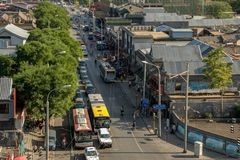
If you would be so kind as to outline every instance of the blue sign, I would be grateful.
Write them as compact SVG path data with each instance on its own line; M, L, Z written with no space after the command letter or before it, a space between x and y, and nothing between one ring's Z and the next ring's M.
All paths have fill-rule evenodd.
M154 103L153 108L157 110L159 109L162 110L162 109L166 109L166 105L164 104L159 104L161 105L157 104L155 104Z
M149 105L149 100L147 99L143 99L141 103L141 105L143 108L147 108Z

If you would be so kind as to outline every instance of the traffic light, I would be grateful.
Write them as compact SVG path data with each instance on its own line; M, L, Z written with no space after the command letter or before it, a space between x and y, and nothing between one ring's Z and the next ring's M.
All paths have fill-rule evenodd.
M234 133L234 126L232 124L230 128L231 133Z

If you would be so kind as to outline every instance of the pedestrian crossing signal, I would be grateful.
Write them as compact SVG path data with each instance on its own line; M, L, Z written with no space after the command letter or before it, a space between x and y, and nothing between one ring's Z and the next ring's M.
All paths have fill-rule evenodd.
M232 124L230 128L231 133L234 133L234 126Z

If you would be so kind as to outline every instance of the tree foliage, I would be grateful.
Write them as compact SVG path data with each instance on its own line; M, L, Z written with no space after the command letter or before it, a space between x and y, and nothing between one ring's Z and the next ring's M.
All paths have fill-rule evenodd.
M226 2L213 1L209 3L206 6L206 12L209 16L213 16L215 18L229 18L233 16L232 11L233 13L232 8L230 4Z
M25 45L17 47L16 55L14 57L4 56L0 56L0 67L5 69L0 71L0 76L8 76L13 77L15 87L17 88L17 103L23 105L26 109L30 119L42 121L45 117L45 107L47 95L52 89L56 89L49 98L50 106L50 116L55 116L62 115L72 104L72 97L74 96L77 86L77 80L78 82L76 71L78 63L78 57L82 57L82 53L78 42L73 39L69 34L69 21L66 12L61 8L55 6L48 2L42 2L34 12L38 22L38 28L30 32L30 35ZM65 84L69 84L73 87L66 89L61 89ZM50 20L50 28L46 28L46 21ZM58 15L57 21L55 15ZM59 30L55 28L60 27ZM55 23L56 21L60 23Z
M14 57L7 55L3 55L5 56L0 56L0 77L3 76L11 77L13 74L15 70L15 65L16 65Z
M42 29L45 28L58 28L67 30L70 26L70 20L66 11L62 8L49 2L46 2L46 1L39 4L34 11L34 15L37 20L36 21L37 27Z
M217 88L222 90L220 91L224 91L226 88L227 87L232 84L232 73L231 64L225 62L224 59L225 56L223 52L223 48L221 47L218 48L214 50L209 53L208 57L205 58L204 61L206 63L206 67L204 69L205 75L209 80L209 87L212 88Z
M71 89L58 90L52 94L55 95L50 97L50 115L59 115L63 114L65 110L71 106L71 100L75 93L77 82L76 67L77 69L77 58L82 56L80 48L78 43L67 34L67 32L63 30L44 29L42 30L37 29L32 31L29 38L27 43L23 46L18 47L16 61L17 59L18 72L14 76L14 81L18 90L18 96L19 94L20 103L24 103L27 108L28 113L30 113L32 118L36 120L40 120L44 118L44 109L47 95L50 90L56 88L60 88L65 85L68 84L72 85Z

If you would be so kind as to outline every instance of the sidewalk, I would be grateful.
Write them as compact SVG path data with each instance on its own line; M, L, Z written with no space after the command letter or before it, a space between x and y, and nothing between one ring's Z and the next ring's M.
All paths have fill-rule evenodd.
M165 130L164 129L166 125L166 121L162 120L162 137L158 139L158 144L163 152L169 153L169 151L174 151L180 153L177 155L172 155L172 157L177 158L196 159L192 156L194 155L193 151L194 147L193 144L188 143L188 154L182 153L184 144L184 141L180 139L173 134L171 134ZM140 101L141 100L136 98L135 97L140 96L139 92L138 94L134 88L134 87L129 88L127 83L121 83L121 87L124 92L128 95L130 103L132 104L129 104L135 106L137 105L135 104L140 102L136 102L136 99ZM136 123L137 123L137 127L141 128L144 127L149 134L150 135L154 135L154 132L152 126L152 117L144 117L140 116L142 117L137 118ZM203 156L199 159L218 159L216 160L225 159L232 159L222 154L220 154L204 149L203 152ZM158 119L156 119L156 121L155 125L158 126ZM134 97L134 98L132 98L130 97Z

